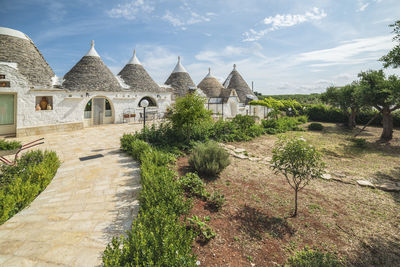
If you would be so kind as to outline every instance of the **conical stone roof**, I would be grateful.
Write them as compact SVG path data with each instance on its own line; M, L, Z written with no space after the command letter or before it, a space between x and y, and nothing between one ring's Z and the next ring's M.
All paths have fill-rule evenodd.
M188 93L189 89L189 87L195 87L195 85L189 74L186 70L182 65L180 61L180 57L178 57L178 62L173 71L164 84L169 85L173 88L173 93L179 96L184 96Z
M101 59L94 47L94 41L92 41L91 47L87 54L81 58L81 59L64 77L63 87L70 90L75 90L79 91L83 90L88 91L121 91L123 90L115 76L112 73L107 67Z
M230 89L235 89L239 98L241 103L247 103L249 99L248 99L247 95L255 96L254 94L248 85L240 74L236 69L236 64L234 64L232 72L229 75L223 84L224 87Z
M44 86L48 87L52 86L52 79L55 75L53 71L44 58L31 39L23 33L19 31L4 27L0 27L0 62L6 62L17 63L18 71L27 78L28 82L33 86Z
M144 68L136 57L136 53L135 49L133 55L130 60L118 74L131 89L135 91L150 92L160 92L161 88L157 85Z
M211 70L209 67L209 72L202 81L198 84L198 88L199 88L205 93L207 97L211 98L220 97L221 93L224 88L220 82L213 76L211 74Z

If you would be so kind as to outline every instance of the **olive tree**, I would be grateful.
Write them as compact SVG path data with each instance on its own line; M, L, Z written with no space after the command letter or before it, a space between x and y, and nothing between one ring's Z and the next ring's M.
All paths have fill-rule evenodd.
M370 70L368 71L359 73L361 89L360 97L365 104L375 108L377 110L382 114L382 118L383 130L381 136L381 141L388 141L392 139L393 135L393 118L392 113L396 110L400 109L400 81L398 77L394 75L392 75L387 78L382 70L377 71L375 70Z
M273 152L273 156L271 162L271 168L277 173L282 173L291 187L292 187L295 192L295 201L293 217L297 216L298 198L298 192L302 190L306 186L307 186L312 179L319 178L323 176L325 165L321 159L321 155L315 148L302 138L295 138L289 139L285 138L281 138L274 147Z
M359 92L359 82L353 82L353 83L346 85L343 87L336 87L332 86L327 88L326 92L321 94L321 100L328 104L339 108L345 113L348 118L347 127L352 130L356 125L356 117L361 107L361 104L358 92Z

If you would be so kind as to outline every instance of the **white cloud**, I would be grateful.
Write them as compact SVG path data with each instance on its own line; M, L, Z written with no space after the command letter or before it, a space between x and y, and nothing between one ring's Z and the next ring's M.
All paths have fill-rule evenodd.
M115 18L124 18L129 20L133 20L136 19L137 15L141 13L152 13L154 9L154 7L149 3L144 0L133 0L124 4L119 4L114 8L113 8L107 12L110 17Z
M179 19L180 18L174 16L168 9L165 14L162 18L163 19L171 24L175 27L177 27L185 25L185 23Z
M226 60L226 59L231 60L239 60L243 58L246 58L250 56L255 56L261 59L265 59L265 56L260 51L264 48L258 43L254 43L250 46L234 46L228 45L222 49L216 50L206 50L202 51L195 55L195 58L200 61L206 61L214 63L220 63Z
M376 37L357 39L345 42L336 47L327 49L318 50L310 52L302 53L296 59L298 63L305 62L319 62L311 66L318 67L323 67L341 64L358 64L372 60L376 60L385 53L383 52L391 49L393 45L391 41L393 37L389 36L376 36Z
M187 26L204 22L209 22L211 21L211 17L215 16L216 14L212 12L208 12L204 14L206 15L201 15L193 11L190 7L188 3L184 2L184 4L183 5L179 7L179 12L175 13L171 12L170 10L166 10L165 14L162 17L162 19L168 22L173 26L181 29L182 30L186 30Z
M382 0L374 0L370 1L366 0L357 0L357 4L358 8L357 7L356 12L362 12L366 10L367 8L368 7L369 7L371 3L376 3L378 4L382 2Z
M265 29L258 30L251 29L247 32L244 33L244 41L254 41L258 40L268 33L285 27L291 27L308 21L315 20L319 20L327 16L324 10L315 7L310 11L305 12L307 13L301 14L288 14L282 15L278 14L274 16L266 17L261 23L265 25L270 25L270 27Z

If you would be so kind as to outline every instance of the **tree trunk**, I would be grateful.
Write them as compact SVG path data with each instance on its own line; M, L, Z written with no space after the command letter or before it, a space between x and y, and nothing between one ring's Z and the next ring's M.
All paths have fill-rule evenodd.
M293 215L293 217L296 217L297 216L298 202L298 190L296 187L295 192L295 207Z
M383 127L383 131L381 136L381 140L385 141L389 141L392 139L393 135L393 117L392 115L389 107L384 107L382 111L383 120L382 121Z
M356 126L356 119L357 111L352 109L350 115L349 113L348 122L348 128L351 129L355 128Z

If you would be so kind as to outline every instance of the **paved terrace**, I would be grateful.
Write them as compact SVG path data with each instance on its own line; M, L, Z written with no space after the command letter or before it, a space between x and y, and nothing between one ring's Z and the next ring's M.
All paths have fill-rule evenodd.
M126 154L120 151L119 138L125 133L140 129L142 125L126 124L115 124L88 128L77 131L26 137L19 139L23 144L41 137L45 137L45 143L38 148L56 151L62 162L61 166L53 180L45 190L25 209L0 226L0 266L97 266L101 264L102 253L113 236L122 234L130 227L133 217L137 215L138 209L138 203L137 198L140 187L139 180L139 166ZM103 157L82 161L78 158L102 153Z

